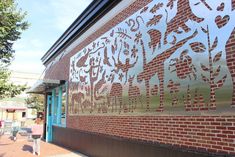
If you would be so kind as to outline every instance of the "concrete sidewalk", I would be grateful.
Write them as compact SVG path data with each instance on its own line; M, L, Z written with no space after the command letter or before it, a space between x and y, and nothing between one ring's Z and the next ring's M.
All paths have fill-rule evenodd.
M0 137L0 157L31 157L36 156L32 154L32 148L33 142L28 140L28 137L19 135L16 137L18 137L16 142L12 141L9 135L4 135ZM41 141L41 157L87 157L87 156L77 153L71 151L65 148L49 143L47 143L43 141Z
M68 154L54 155L48 157L88 157L84 155L79 153L68 153Z

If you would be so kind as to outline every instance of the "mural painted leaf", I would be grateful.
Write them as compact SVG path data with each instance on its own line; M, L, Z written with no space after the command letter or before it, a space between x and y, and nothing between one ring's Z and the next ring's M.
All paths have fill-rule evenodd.
M200 2L198 2L194 4L196 6L200 4Z
M167 7L170 7L171 10L174 6L174 1L176 0L169 0L168 4L167 2Z
M210 47L210 51L213 51L217 46L218 42L218 38L216 37L214 42L211 48Z
M201 67L203 71L209 71L209 68L202 64L201 63Z
M112 52L112 54L115 54L115 49L113 45L111 46Z
M194 43L190 43L190 45L193 51L197 53L201 53L205 52L206 48L204 44L200 42L192 42Z
M141 14L147 11L148 10L148 6L146 6L140 11L140 15Z
M154 15L153 18L152 18L147 22L146 26L148 27L153 25L157 25L161 19L162 17L162 15Z
M213 10L212 9L209 5L205 0L200 0L209 10Z
M201 30L205 33L209 32L205 29L206 28L201 27Z
M160 9L163 5L163 3L157 3L159 4L155 4L151 10L149 11L154 14L155 12L156 14L156 11Z
M129 55L129 52L126 48L124 51L123 49L123 54L127 55L125 56Z
M209 83L210 82L208 78L202 74L201 73L202 80L207 83Z
M114 33L114 30L112 30L111 34L110 32L110 37L113 37Z
M127 34L127 30L126 29L118 28L118 31L114 32L117 33L120 38L126 39L127 38L132 39L132 37Z
M216 83L216 85L217 87L216 86L217 89L222 87L227 77L227 73L223 78Z
M222 55L222 51L220 51L220 52L216 54L213 60L214 63L220 60L220 59Z
M219 64L219 66L213 74L214 77L217 77L219 74L221 70L221 66Z
M225 4L223 3L222 3L217 7L217 11L224 11Z
M129 49L129 44L126 42L124 42L124 47L128 49Z

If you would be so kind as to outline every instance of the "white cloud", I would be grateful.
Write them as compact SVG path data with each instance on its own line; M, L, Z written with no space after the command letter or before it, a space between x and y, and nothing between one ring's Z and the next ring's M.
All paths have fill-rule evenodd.
M36 73L41 74L45 68L44 67L40 62L34 62L27 61L23 62L13 62L9 68L10 70L15 71L25 72Z
M15 47L13 48L17 50L21 50L28 49L30 47L32 49L42 49L44 45L43 41L39 40L41 39L28 38L26 39L21 39L14 43L13 47Z
M38 39L32 39L30 42L33 47L39 48L43 47L43 42Z
M31 58L35 58L35 59L39 58L39 61L42 56L43 56L44 52L40 51L35 51L29 50L23 51L19 50L21 51L16 51L15 54L16 57L19 58L27 59Z

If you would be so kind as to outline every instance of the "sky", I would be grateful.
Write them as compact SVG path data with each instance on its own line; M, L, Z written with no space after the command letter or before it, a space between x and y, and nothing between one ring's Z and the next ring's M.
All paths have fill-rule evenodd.
M41 74L45 68L42 64L41 58L47 51L63 33L90 3L93 0L16 0L18 7L27 12L26 20L30 23L30 27L22 33L21 37L13 46L15 52L15 56L13 61L10 67L10 70L20 72L24 72Z

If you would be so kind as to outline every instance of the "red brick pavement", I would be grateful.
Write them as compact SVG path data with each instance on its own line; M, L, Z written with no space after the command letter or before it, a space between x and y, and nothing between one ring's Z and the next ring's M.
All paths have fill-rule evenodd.
M19 135L17 137L17 141L15 142L11 140L9 135L4 135L0 137L0 157L31 157L35 156L32 153L32 148L33 142L28 140L28 137ZM41 155L39 155L43 157L50 156L55 156L63 154L70 154L71 152L71 151L61 147L57 146L53 144L47 143L43 141L41 141Z

